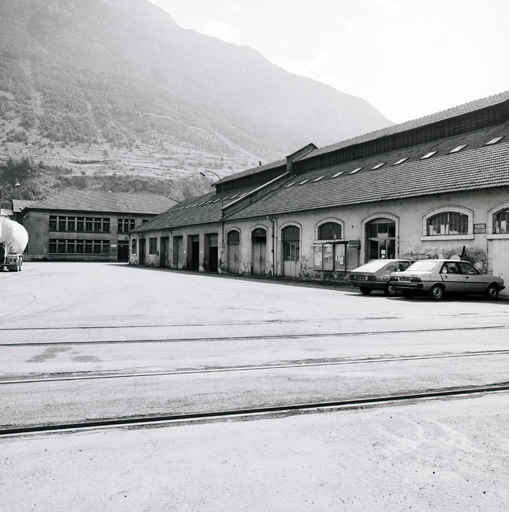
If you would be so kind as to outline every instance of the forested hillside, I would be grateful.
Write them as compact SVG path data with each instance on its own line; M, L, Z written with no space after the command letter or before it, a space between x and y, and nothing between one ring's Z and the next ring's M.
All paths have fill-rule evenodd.
M168 14L144 0L1 0L0 5L0 148L0 186L5 185L6 171L24 160L31 165L17 191L27 199L39 197L52 189L74 186L82 188L105 188L120 191L161 191L178 199L208 189L209 185L198 173L208 168L221 176L281 157L310 142L321 146L388 125L389 121L362 99L343 94L332 88L311 80L293 75L273 65L252 49L233 45L178 27Z

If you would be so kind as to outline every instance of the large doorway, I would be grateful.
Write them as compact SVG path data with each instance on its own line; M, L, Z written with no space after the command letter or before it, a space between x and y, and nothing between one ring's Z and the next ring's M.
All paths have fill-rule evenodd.
M129 259L129 241L125 240L120 241L120 239L117 243L118 248L117 257L117 261L120 262L127 262Z
M395 221L385 218L379 218L369 222L366 226L366 261L377 259L390 259L396 257L396 225Z
M300 228L296 226L288 226L282 230L282 244L283 266L283 277L300 277Z
M173 268L178 269L182 269L184 266L184 259L183 240L183 236L173 236Z
M160 250L160 267L165 269L168 265L169 247L169 237L161 237Z
M266 255L267 233L264 228L258 228L252 231L252 271L253 275L266 275Z
M233 230L228 232L227 239L227 268L228 272L238 274L239 272L240 248L240 232L237 230Z
M204 264L205 270L211 272L218 272L218 234L206 234L205 237L205 245L208 250L206 261Z
M189 235L188 238L188 266L191 270L195 271L199 271L199 254L200 248L199 239L199 235Z
M146 255L146 240L144 239L140 239L139 242L139 264L141 265L145 265L146 259L145 261Z

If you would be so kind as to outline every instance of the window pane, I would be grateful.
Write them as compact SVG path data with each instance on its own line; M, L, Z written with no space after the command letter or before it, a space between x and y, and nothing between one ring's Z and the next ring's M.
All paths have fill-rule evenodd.
M436 215L428 219L427 224L427 232L428 236L441 235L449 235L468 234L468 217L467 215L455 212L445 212Z
M331 222L323 224L319 227L319 240L328 240L341 239L341 225L337 223Z
M509 233L508 225L509 221L509 208L496 213L494 216L494 233L500 234L504 234Z

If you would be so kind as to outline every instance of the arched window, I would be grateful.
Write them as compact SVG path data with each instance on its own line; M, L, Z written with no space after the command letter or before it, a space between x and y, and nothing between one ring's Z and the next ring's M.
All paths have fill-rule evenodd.
M327 222L319 226L318 231L318 240L331 240L342 239L342 226L335 222Z
M498 211L493 214L493 234L509 234L509 207Z
M227 240L228 245L238 245L240 242L240 235L239 231L235 230L233 230L229 232L228 231Z
M468 234L468 216L462 213L450 211L442 212L427 219L427 236L454 235L459 235Z

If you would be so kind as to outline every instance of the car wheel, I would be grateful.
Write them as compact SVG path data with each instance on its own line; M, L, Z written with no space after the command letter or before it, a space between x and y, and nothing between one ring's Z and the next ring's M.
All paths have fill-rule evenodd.
M440 300L443 298L444 290L443 286L438 284L434 284L429 291L429 297L433 299L434 300Z
M361 287L360 286L360 290L362 294L367 295L371 294L372 290L371 288Z
M394 286L387 284L384 289L384 294L387 296L393 297L397 295L397 290Z
M498 299L499 292L499 288L495 283L491 283L488 287L485 293L486 298L490 300L494 300Z
M404 297L409 299L414 297L415 293L413 291L407 290L403 290L403 295Z

